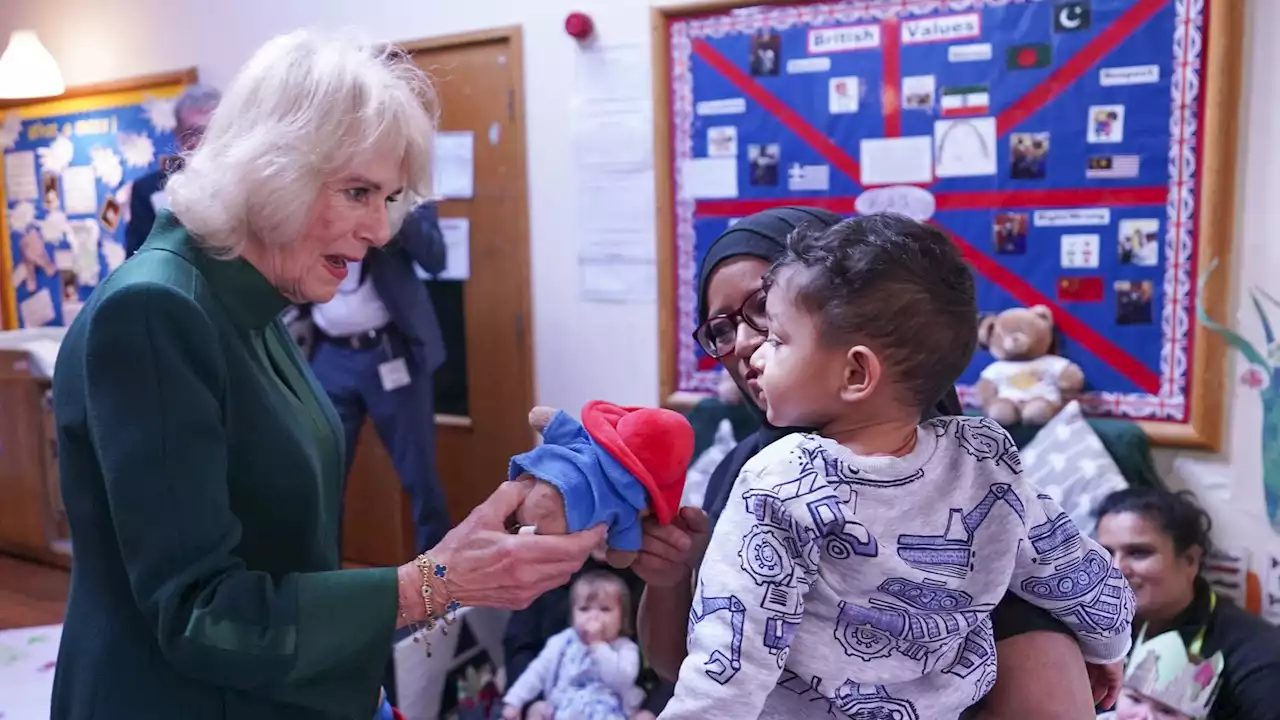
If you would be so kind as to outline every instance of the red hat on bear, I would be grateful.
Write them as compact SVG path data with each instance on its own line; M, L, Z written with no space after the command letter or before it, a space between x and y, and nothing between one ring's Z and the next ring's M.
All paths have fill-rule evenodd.
M588 434L641 482L648 492L652 510L662 525L670 523L678 510L688 467L693 455L694 432L688 420L681 413L659 408L624 407L603 401L591 401L584 406L581 413L583 425Z

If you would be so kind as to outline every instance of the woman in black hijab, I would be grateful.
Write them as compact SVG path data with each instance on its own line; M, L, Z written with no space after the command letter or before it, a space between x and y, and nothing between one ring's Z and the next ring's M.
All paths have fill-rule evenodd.
M661 676L674 680L685 655L685 638L692 597L692 571L699 562L711 529L725 504L739 471L754 454L795 429L773 427L765 420L755 370L749 366L749 358L765 339L762 280L768 266L782 254L787 236L800 227L823 230L844 218L818 208L786 207L767 210L740 220L713 243L701 265L698 288L700 324L694 336L706 352L719 360L761 417L761 429L740 442L711 474L702 509L684 507L672 525L646 524L644 547L632 568L647 584L640 604L638 626L640 639L649 661ZM1010 592L993 613L998 653L997 684L981 703L981 718L1093 718L1093 703L1081 651L1065 626ZM954 389L937 403L937 414L959 414L961 410Z

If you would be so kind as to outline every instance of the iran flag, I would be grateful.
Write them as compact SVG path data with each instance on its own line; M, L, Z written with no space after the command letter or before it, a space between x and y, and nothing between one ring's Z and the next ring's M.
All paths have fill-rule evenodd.
M941 113L943 117L955 117L980 116L988 114L990 109L990 96L987 87L982 85L943 88L941 96Z

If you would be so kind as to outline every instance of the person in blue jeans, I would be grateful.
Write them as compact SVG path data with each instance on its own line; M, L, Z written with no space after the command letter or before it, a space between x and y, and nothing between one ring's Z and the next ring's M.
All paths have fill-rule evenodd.
M361 427L369 416L392 460L404 488L410 496L415 527L415 553L436 545L451 526L436 462L435 405L433 375L445 360L445 346L429 293L414 269L415 262L429 274L437 274L445 268L446 253L435 204L428 202L413 208L395 237L385 247L370 250L361 261L348 262L346 276L332 301L307 307L315 329L310 366L338 412L342 422L348 474Z

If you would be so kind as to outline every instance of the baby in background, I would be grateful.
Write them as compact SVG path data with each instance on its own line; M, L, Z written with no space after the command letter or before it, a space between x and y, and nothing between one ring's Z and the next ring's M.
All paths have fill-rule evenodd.
M503 720L521 720L521 708L537 698L524 715L525 720L652 720L652 714L638 709L645 695L636 683L640 668L640 652L635 642L628 638L631 614L629 591L620 577L605 570L585 573L570 586L572 626L553 636L534 660L512 685L504 697Z
M986 418L948 417L920 420L966 368L975 349L978 317L973 276L950 239L934 228L897 215L877 215L848 220L821 233L796 232L766 280L767 339L753 357L747 381L759 387L772 426L814 428L814 432L791 434L761 451L740 472L700 567L690 620L689 651L663 719L843 717L950 720L982 698L995 683L996 659L990 612L1008 589L1051 613L1073 630L1083 650L1096 696L1114 699L1129 646L1135 598L1104 548L1081 534L1058 505L1023 478L1017 448L1002 427Z

